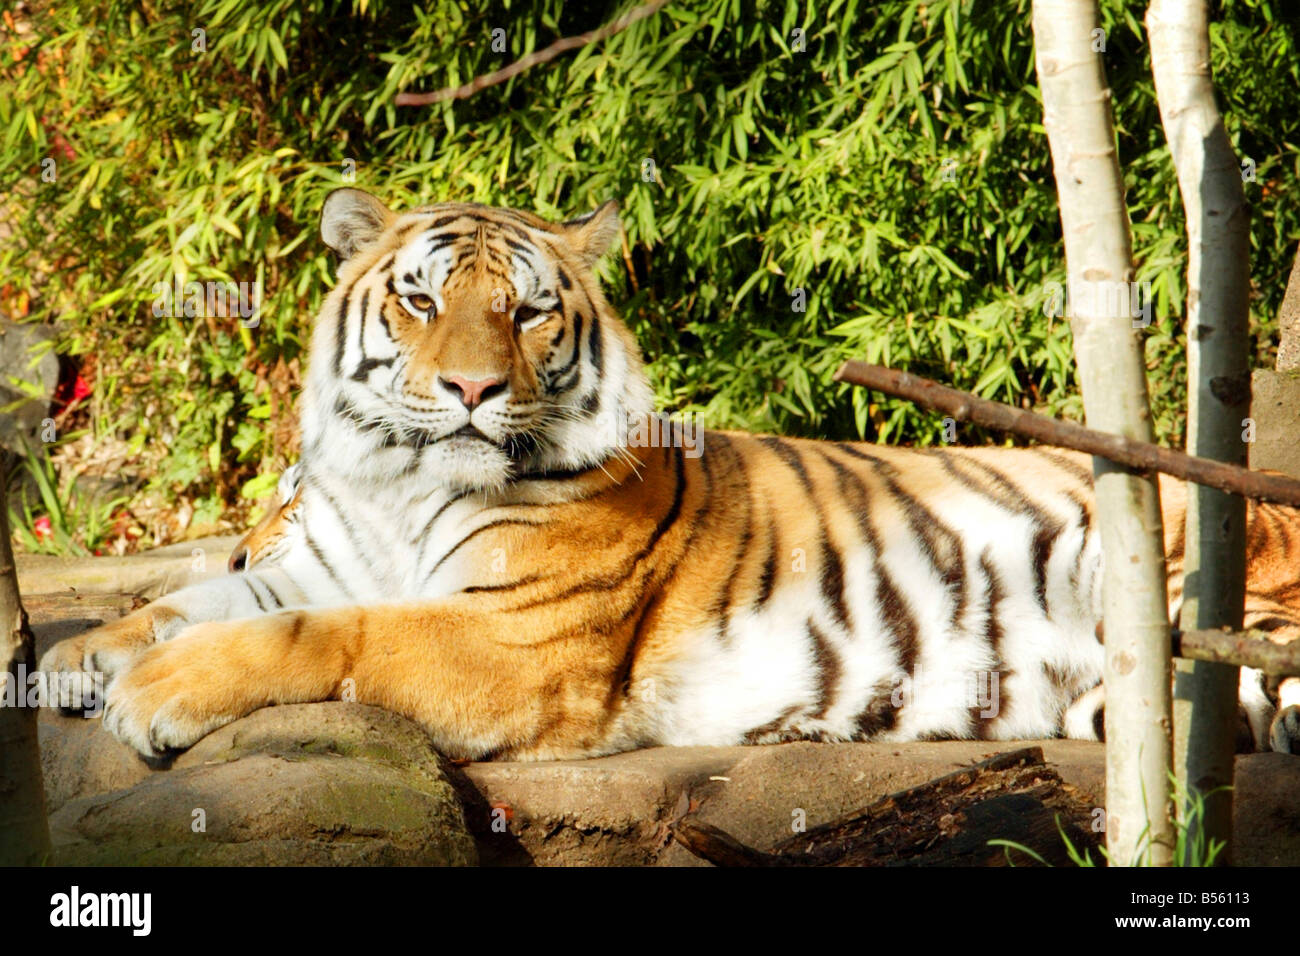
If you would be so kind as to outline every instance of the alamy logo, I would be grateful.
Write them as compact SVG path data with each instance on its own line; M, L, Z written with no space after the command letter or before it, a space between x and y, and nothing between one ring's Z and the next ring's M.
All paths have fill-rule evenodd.
M171 284L160 282L154 284L152 292L155 297L151 313L156 317L186 318L204 317L223 318L238 317L246 328L256 328L260 321L261 288L259 282L239 282L193 281L182 284L178 275Z
M51 898L50 924L55 927L131 927L135 936L148 936L151 930L151 893L81 893L77 885L73 885L68 893L56 893Z
M1147 328L1151 323L1152 288L1149 280L1128 282L1116 281L1083 281L1070 281L1065 287L1060 282L1049 282L1043 288L1044 296L1043 311L1046 316L1072 318L1076 315L1114 318L1119 317L1131 318L1132 329Z
M1000 671L984 670L968 672L953 671L927 672L918 664L911 675L902 675L896 679L891 695L891 705L896 708L908 707L919 710L942 710L955 704L976 711L981 719L993 719L999 715L1000 687Z
M104 674L100 672L89 673L71 672L48 673L41 671L28 672L24 662L19 662L14 673L0 673L0 706L37 708L43 706L82 710L87 717L98 717L102 715L104 703Z
M620 447L681 448L686 458L698 458L703 452L703 428L697 417L691 414L672 417L661 414L645 416L628 416L619 412L602 412L596 417L610 447Z

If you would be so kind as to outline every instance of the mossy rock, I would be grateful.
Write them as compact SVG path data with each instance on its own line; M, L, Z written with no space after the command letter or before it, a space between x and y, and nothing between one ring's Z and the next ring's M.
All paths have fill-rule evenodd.
M470 865L477 862L477 851L465 825L460 803L424 733L407 720L374 708L338 702L266 708L209 735L167 769L156 771L131 788L72 798L50 817L57 865Z

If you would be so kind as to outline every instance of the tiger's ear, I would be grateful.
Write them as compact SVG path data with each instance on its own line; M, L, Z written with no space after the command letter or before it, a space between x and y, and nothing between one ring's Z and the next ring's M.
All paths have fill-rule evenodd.
M592 212L562 223L562 228L570 246L584 264L589 267L595 264L608 250L621 231L618 201L609 200Z
M351 258L358 251L376 240L387 228L394 218L393 213L376 197L362 190L351 188L339 188L328 194L322 209L320 230L323 241L344 260Z

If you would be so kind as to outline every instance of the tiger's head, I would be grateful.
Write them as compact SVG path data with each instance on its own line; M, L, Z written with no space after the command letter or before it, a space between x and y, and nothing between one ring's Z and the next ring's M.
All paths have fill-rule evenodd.
M593 268L620 232L617 203L609 202L579 219L557 224L525 212L463 203L437 204L397 214L364 190L339 189L327 198L321 218L321 237L342 259L337 285L326 301L314 327L303 413L304 451L327 466L383 483L406 477L456 490L503 489L520 476L591 468L614 454L611 424L650 413L651 395L635 339L601 294Z
M275 493L263 517L238 543L231 554L228 563L228 570L233 573L247 570L255 564L276 556L287 544L287 536L298 515L301 498L301 463L295 463L285 470L278 481Z

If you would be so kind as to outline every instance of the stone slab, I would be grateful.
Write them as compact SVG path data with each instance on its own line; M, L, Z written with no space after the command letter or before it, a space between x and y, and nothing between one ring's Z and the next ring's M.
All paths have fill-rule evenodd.
M74 592L80 594L132 594L148 600L200 581L225 574L227 559L241 536L230 535L195 539L131 555L84 558L26 554L16 556L20 593L29 594Z
M1052 740L1024 742L966 741L826 744L806 742L749 747L693 748L655 748L591 760L538 763L471 763L461 769L473 791L462 791L468 826L479 842L481 857L487 865L706 865L668 838L668 825L690 808L701 821L720 827L747 844L764 849L793 834L795 825L811 828L829 822L899 790L915 786L996 753L1037 745L1066 781L1098 801L1104 786L1104 746L1091 742Z
M1067 740L825 744L806 742L755 747L655 748L586 761L471 763L455 767L434 755L422 730L402 718L359 705L334 702L263 709L206 737L165 771L153 770L93 721L42 711L40 727L46 790L62 860L83 862L196 863L386 863L467 862L471 855L448 820L431 774L442 775L456 797L478 861L486 865L705 865L669 839L669 825L687 811L762 850L791 835L796 821L813 828L886 796L1005 750L1037 744L1063 779L1103 805L1105 748L1099 743ZM1261 754L1238 757L1235 827L1238 865L1300 865L1300 760L1291 755ZM131 609L132 594L67 594L28 597L38 649ZM175 807L206 810L210 827L201 841Z
M1249 459L1250 467L1254 469L1272 469L1300 478L1300 370L1288 372L1257 370L1252 374L1252 394L1251 417L1255 423L1256 431L1255 442L1250 446Z

